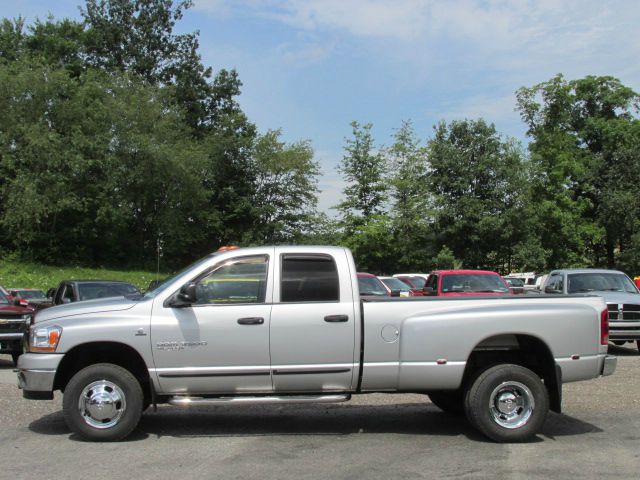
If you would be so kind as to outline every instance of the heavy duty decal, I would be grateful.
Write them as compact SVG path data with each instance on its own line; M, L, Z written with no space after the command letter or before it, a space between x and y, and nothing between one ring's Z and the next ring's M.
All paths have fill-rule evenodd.
M209 343L205 341L180 341L182 342L174 341L169 341L167 342L157 342L156 347L159 350L173 351L174 350L182 350L188 348L193 348L205 346Z

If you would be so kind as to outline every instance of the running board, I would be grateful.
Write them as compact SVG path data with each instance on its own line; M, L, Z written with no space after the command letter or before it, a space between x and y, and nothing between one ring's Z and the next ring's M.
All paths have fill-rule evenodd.
M305 396L301 395L283 396L258 396L250 397L246 396L226 397L200 397L178 396L171 397L167 403L176 406L220 405L251 405L274 404L294 404L317 403L335 403L344 402L350 400L351 394L334 394L332 395L325 395Z

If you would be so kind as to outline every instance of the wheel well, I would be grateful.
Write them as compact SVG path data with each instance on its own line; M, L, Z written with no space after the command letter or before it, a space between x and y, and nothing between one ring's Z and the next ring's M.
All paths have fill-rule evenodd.
M554 357L545 342L534 336L517 334L511 335L502 335L484 340L475 347L468 359L463 378L463 383L472 381L476 374L496 364L511 363L523 366L535 372L543 381L549 393L550 408L554 411L561 413L562 390L561 370L556 365Z
M54 382L54 390L58 389L63 392L70 379L79 371L88 366L99 363L109 363L121 366L133 374L138 379L146 398L151 395L150 378L146 364L138 352L133 348L127 345L115 342L94 342L77 346L66 353L58 367Z

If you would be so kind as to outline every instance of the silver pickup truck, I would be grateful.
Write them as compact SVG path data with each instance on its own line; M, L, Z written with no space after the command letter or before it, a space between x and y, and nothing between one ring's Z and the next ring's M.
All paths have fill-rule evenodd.
M510 297L360 299L354 261L349 250L338 247L277 247L241 248L209 255L146 294L61 305L37 313L29 332L28 352L19 358L18 381L26 399L52 399L54 390L63 391L63 414L71 430L88 439L105 441L123 439L136 427L144 410L152 404L167 403L177 406L325 402L342 402L355 394L373 392L428 394L434 404L448 412L464 412L472 424L489 438L500 442L523 441L537 434L550 408L560 412L562 383L595 378L613 373L617 359L607 354L607 308L601 297Z

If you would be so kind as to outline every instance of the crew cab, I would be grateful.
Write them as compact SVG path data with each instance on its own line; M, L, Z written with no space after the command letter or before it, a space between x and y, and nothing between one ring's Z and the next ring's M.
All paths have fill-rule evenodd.
M343 402L358 394L373 392L428 394L434 404L447 411L464 411L474 427L498 443L531 439L541 429L549 409L560 411L562 383L595 378L615 371L616 358L607 354L607 309L602 299L594 296L553 297L549 296L360 298L355 264L350 251L341 247L278 246L247 248L210 254L146 294L61 305L37 312L29 336L29 352L20 357L16 374L26 399L52 399L56 390L63 393L63 415L70 430L87 439L107 441L122 439L131 433L149 404L168 404L176 406Z

